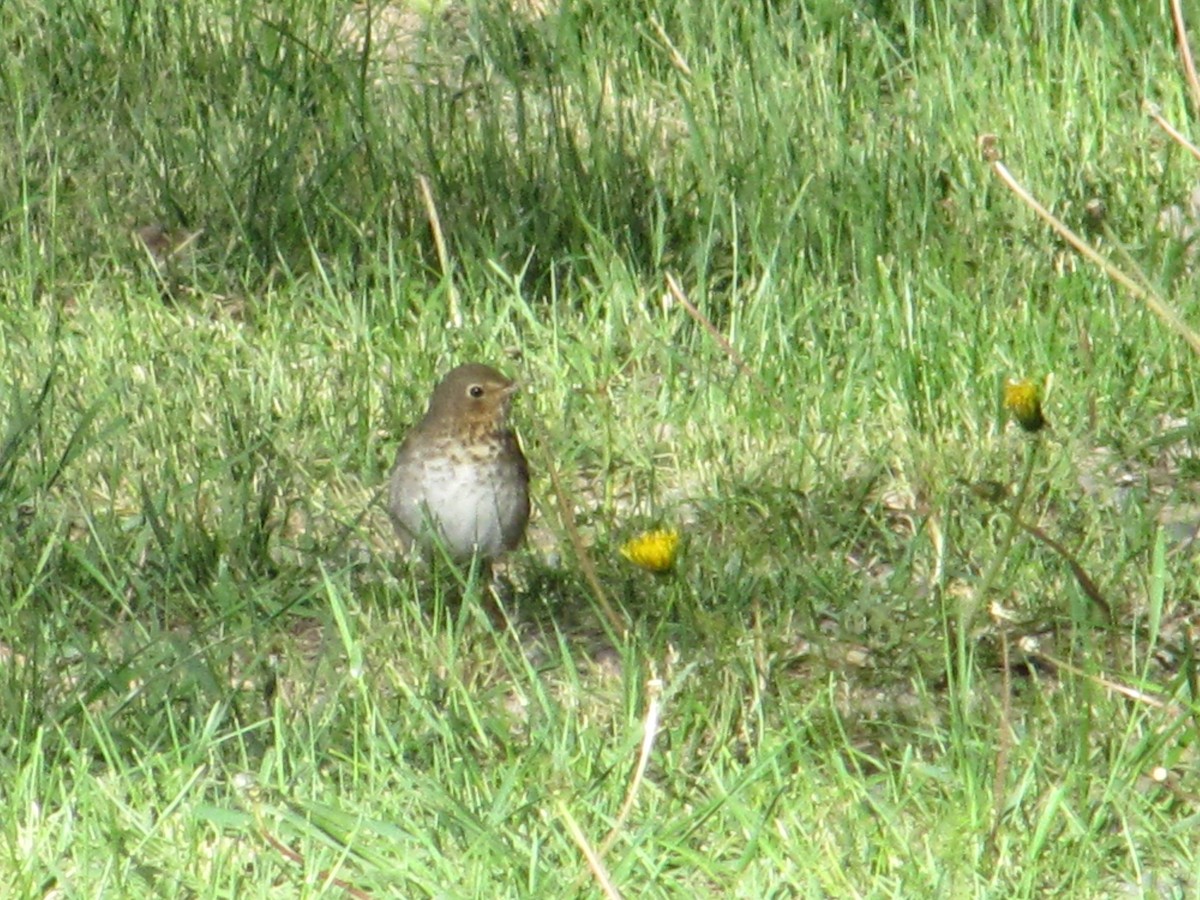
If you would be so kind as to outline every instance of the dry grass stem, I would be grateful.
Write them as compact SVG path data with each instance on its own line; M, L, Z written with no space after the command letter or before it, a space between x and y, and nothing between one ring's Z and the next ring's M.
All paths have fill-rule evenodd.
M1088 598L1102 611L1110 622L1116 621L1112 607L1093 580L1066 547L1050 536L1039 527L1018 519L1017 525L1061 556L1067 563L1080 587Z
M749 366L727 338L722 334L710 320L693 305L684 293L672 273L667 272L665 276L669 290L673 298L683 307L690 317L708 332L732 361L759 386L765 388L765 384L753 369Z
M624 636L628 631L628 623L612 606L601 583L593 560L579 532L574 516L572 503L562 483L552 459L548 453L543 460L551 481L561 522L575 553L584 577L592 591L597 603L614 631L614 636ZM543 433L541 437L545 446L551 446L548 435Z
M1171 0L1171 7L1173 23L1182 63L1195 111L1200 113L1200 83L1198 79L1187 35L1187 31L1183 16L1180 0Z
M428 180L425 175L418 175L417 179L433 236L441 270L447 289L447 302L449 310L450 327L462 328L463 319L456 288L454 282L444 236L436 206Z
M661 697L663 690L663 681L657 677L651 677L646 684L648 703L643 726L643 733L638 761L624 801L614 825L601 844L600 853L602 857L609 851L619 835L620 831L632 810L644 778L659 729L661 714Z
M1187 138L1162 116L1160 110L1153 104L1146 102L1144 108L1147 114L1175 141L1193 155L1196 159L1200 161L1200 150Z
M656 16L651 16L650 23L660 41L664 44L669 52L672 64L675 68L688 78L692 78L692 71L684 58L670 38Z
M1102 255L1039 202L1019 183L1003 163L997 158L987 160L993 171L1009 189L1083 256L1098 266L1113 280L1125 288L1143 303L1170 328L1182 337L1196 353L1200 355L1200 335L1183 321L1175 310L1148 287L1136 281Z
M1004 809L1005 785L1012 739L1011 725L1012 719L1012 697L1011 664L1007 630L1003 626L999 628L1001 651L1001 708L998 729L996 757L993 784L993 823L989 838L993 849L1003 821Z
M367 892L355 887L345 880L333 875L327 871L322 871L317 874L322 880L335 887L339 888L355 900L369 900L373 896ZM305 865L305 859L303 855L293 850L271 834L265 828L260 830L260 835L266 843L290 861L302 867Z
M1156 709L1166 710L1176 717L1187 714L1189 711L1169 698L1151 693L1099 676L1087 672L1074 665L1045 653L1038 651L1030 656L1053 668L1062 670L1089 680L1107 690Z
M591 846L579 825L564 804L559 801L556 805L559 816L563 819L572 838L584 855L592 874L605 896L611 900L620 900L621 895L613 883L605 867L601 858Z
M602 860L608 853L616 841L633 808L647 769L656 737L659 732L661 716L661 696L663 692L663 681L653 674L646 684L648 702L643 727L643 733L638 761L621 808L613 825L603 840L597 853L598 858ZM570 894L576 894L582 885L582 875L571 888Z

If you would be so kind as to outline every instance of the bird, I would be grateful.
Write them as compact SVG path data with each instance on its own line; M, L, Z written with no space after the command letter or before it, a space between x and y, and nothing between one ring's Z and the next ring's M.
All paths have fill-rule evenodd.
M408 556L433 553L440 545L456 564L472 560L490 561L516 548L523 538L530 514L528 463L508 420L517 384L494 368L478 363L467 363L451 370L435 387L425 415L406 435L399 446L390 479L388 509L403 550Z

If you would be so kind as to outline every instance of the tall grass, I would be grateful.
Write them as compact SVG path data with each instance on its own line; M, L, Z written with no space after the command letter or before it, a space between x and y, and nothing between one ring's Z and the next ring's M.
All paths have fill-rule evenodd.
M1157 223L1193 191L1194 169L1141 118L1144 97L1187 120L1165 4L724 2L383 6L354 10L325 1L197 4L9 0L0 9L0 314L0 788L6 804L0 870L16 895L247 896L354 889L378 895L553 896L596 890L662 895L1187 894L1194 890L1192 575L1194 366L1188 349L1061 245L990 176L975 147L984 131L1069 224L1086 230L1090 200L1108 208L1097 242L1125 247L1189 319L1195 316L1191 247ZM534 468L535 524L493 597L480 572L435 573L402 565L377 501L396 443L444 369L470 358L522 375L518 420ZM1045 433L1019 513L1061 547L1007 525L1027 448L998 410L1004 378L1049 376ZM615 549L641 528L667 524L685 535L676 570L662 577L628 568ZM1097 615L1073 564L1103 592L1115 621ZM593 575L628 627L616 627L598 610ZM569 540L552 467L580 538Z

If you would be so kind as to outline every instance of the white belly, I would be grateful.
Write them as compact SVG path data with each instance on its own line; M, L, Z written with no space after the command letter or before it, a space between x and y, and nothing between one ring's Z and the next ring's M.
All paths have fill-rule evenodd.
M411 479L400 497L395 485L391 506L394 517L407 536L424 546L432 546L434 528L453 557L463 559L478 553L483 556L494 556L514 547L520 540L528 510L527 502L521 490L497 491L496 485L504 482L516 484L520 476L516 466L495 460L482 464L467 464L442 460L424 462L421 479Z

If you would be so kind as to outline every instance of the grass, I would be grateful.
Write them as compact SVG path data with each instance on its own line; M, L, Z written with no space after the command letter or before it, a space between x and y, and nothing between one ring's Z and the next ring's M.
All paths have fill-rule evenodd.
M1194 656L1195 366L1190 348L1066 247L994 178L976 149L980 133L997 133L1006 164L1065 221L1111 253L1119 244L1192 323L1197 272L1188 243L1157 224L1195 189L1195 165L1142 114L1143 98L1185 124L1189 101L1161 4L987 3L952 13L924 3L619 3L374 7L382 28L366 43L343 27L347 8L327 2L180 4L11 0L0 8L0 113L11 129L0 155L0 493L0 793L0 872L17 896L578 896L1037 896L1189 895L1197 891ZM508 564L504 626L486 616L481 574L411 571L398 561L378 499L397 441L442 371L474 358L523 378L517 417L534 472L535 517L527 544ZM1031 443L999 410L1004 379L1048 376L1047 416L1020 515L1068 553L1009 523ZM682 529L683 553L665 577L634 569L617 551L629 536L658 525ZM740 365L667 288L668 275L746 364ZM571 541L549 472L554 468L581 541ZM628 627L609 625L587 569ZM1088 596L1074 563L1114 609L1110 620Z

